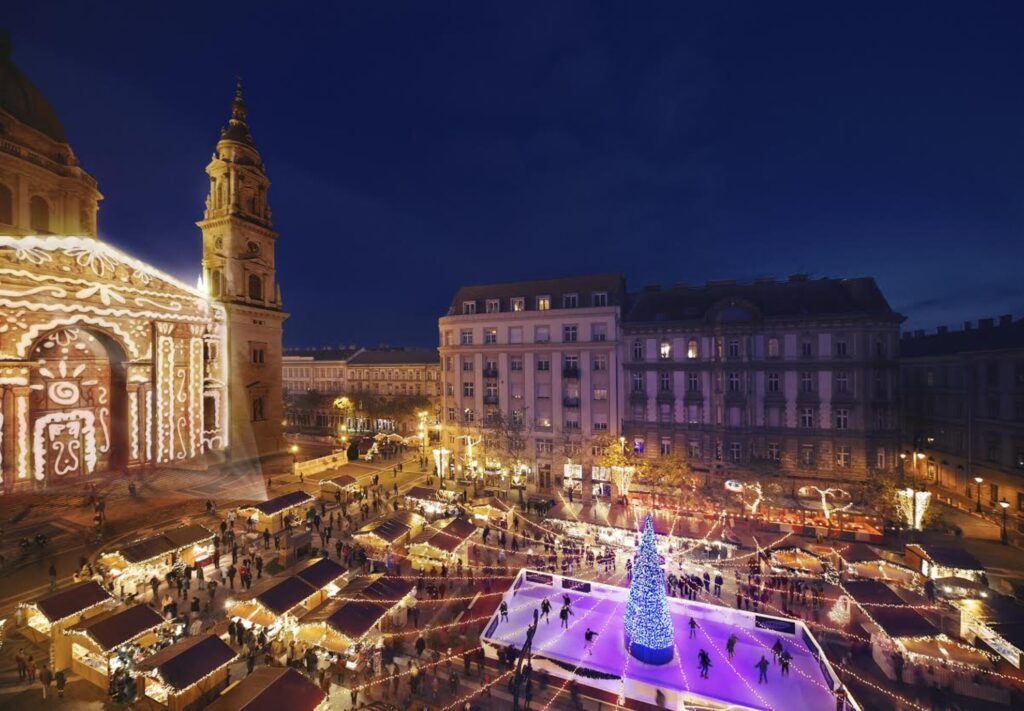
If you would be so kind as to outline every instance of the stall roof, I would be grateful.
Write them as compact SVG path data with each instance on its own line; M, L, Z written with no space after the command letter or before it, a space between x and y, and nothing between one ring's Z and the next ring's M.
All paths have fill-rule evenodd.
M138 604L123 610L106 613L75 625L70 629L83 631L94 640L102 650L109 651L162 624L165 620L157 611L145 604Z
M334 582L345 573L346 569L337 562L325 557L318 560L308 562L300 570L296 571L294 575L316 588L321 589Z
M406 497L422 500L428 500L432 501L437 500L437 490L432 488L421 486L414 486L408 490L405 494Z
M343 488L357 483L356 478L346 474L330 478L322 479L319 482L321 486L329 484L332 484L340 488Z
M922 553L933 563L940 566L965 570L983 571L984 567L976 557L961 547L926 544L911 544L907 547L916 548Z
M846 550L840 553L841 558L846 562L851 564L872 562L885 560L882 556L869 546L861 542L856 542L851 544Z
M183 548L187 546L196 544L211 539L214 533L202 525L194 524L177 527L166 531L162 534L177 548Z
M470 537L478 529L472 523L460 518L456 518L432 535L429 540L430 545L441 550L451 552L455 550Z
M237 711L269 709L287 709L291 711L312 711L318 707L327 696L324 692L300 673L291 668L269 667L260 667L254 671L208 706L206 711Z
M35 607L51 622L63 619L84 611L100 603L112 599L109 593L93 580L89 580L49 594L32 602Z
M845 583L843 587L850 596L858 603L865 606L867 614L874 619L886 634L893 638L931 636L939 634L939 630L884 583L873 580L856 580ZM901 607L883 607L879 605L896 605Z
M121 548L120 553L123 558L130 563L140 563L168 554L177 548L174 544L162 534L157 534L133 542Z
M279 615L288 612L318 590L301 578L295 576L291 576L258 594L255 599L267 609Z
M388 603L371 600L342 602L323 620L334 629L353 640L361 637L372 628L375 623L392 608L395 603Z
M409 527L391 518L369 524L360 529L356 534L373 534L386 541L393 542L410 531Z
M139 662L138 668L145 671L156 670L165 683L178 691L184 690L218 669L233 661L237 657L236 652L217 635L211 633L200 637L190 637L170 646Z
M257 504L250 507L265 515L273 515L295 506L314 501L314 497L306 492L301 490L291 492Z

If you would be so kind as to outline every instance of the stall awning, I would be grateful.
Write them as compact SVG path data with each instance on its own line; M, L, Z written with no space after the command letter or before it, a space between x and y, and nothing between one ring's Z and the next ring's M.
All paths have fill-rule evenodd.
M256 600L267 609L279 615L287 613L315 593L317 589L299 577L292 576L285 579L256 596Z
M315 711L327 696L324 692L300 673L290 668L260 667L209 705L206 711L261 711L265 709L286 709L290 711Z
M420 486L414 486L405 493L405 496L413 499L429 501L435 501L438 499L437 494L437 490L431 488Z
M304 491L294 491L254 505L250 507L265 515L273 515L279 513L288 509L308 502L311 503L316 500L313 496Z
M314 588L321 589L334 582L347 571L342 565L328 558L323 558L307 563L293 575L300 578Z
M387 542L393 542L410 532L410 528L403 524L391 519L387 519L382 521L371 524L360 529L356 535L372 534Z
M840 553L841 558L847 563L851 564L875 562L886 560L869 546L860 542L849 544L848 548Z
M214 533L200 524L182 526L165 531L163 535L178 549L209 541L213 538Z
M111 595L95 581L89 580L49 594L30 603L51 623L64 619L83 612L99 604L112 599Z
M138 663L137 667L144 671L156 671L165 684L180 692L233 661L237 656L234 650L217 635L212 633L203 636L187 638L156 653Z
M881 582L873 580L856 580L845 583L843 588L881 628L889 636L894 638L907 637L921 637L937 635L941 632L888 586ZM883 607L890 604L897 607Z
M395 603L387 603L370 600L344 602L334 609L324 620L329 626L353 640L357 640L372 628L374 624L392 608Z
M476 532L477 528L471 523L463 519L456 518L433 534L427 542L434 547L447 552L453 552Z
M355 478L349 475L341 475L339 476L320 480L319 484L321 487L330 486L334 486L340 489L348 487L357 483Z
M81 632L91 638L102 651L109 651L146 633L159 627L164 621L163 617L154 609L144 604L138 604L123 610L107 613L82 622L70 628L68 632Z
M961 547L926 544L909 544L908 548L920 554L934 565L950 568L973 571L984 571L984 567L977 558Z
M161 534L157 534L135 541L120 549L120 556L130 563L142 563L171 553L177 548L172 542Z

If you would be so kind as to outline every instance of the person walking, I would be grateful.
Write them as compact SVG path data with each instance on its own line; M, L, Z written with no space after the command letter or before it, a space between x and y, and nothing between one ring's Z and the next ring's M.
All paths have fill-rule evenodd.
M42 689L42 696L45 701L47 699L48 689L52 681L53 676L47 664L44 662L39 673L39 679Z
M66 685L66 675L64 670L59 670L54 674L54 678L58 694L58 698L63 699Z
M698 654L698 662L700 670L700 677L705 679L709 678L709 669L711 665L710 657L707 651L702 648Z
M758 684L768 683L767 670L769 668L770 664L763 654L759 661L754 665L759 671Z
M23 649L19 649L16 655L16 662L19 679L20 682L25 681L27 674L27 666L26 662L27 660Z
M781 639L777 638L771 649L773 656L773 662L777 665L779 662L779 658L783 650L783 645Z
M37 675L37 671L33 656L29 655L26 661L26 677L29 683L34 683Z
M726 648L729 660L732 660L734 656L737 639L736 635L733 633L728 637L726 644Z

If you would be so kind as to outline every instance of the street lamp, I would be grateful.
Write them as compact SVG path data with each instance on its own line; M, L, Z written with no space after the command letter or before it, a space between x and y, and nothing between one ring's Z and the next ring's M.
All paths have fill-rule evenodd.
M981 485L983 481L983 477L977 476L973 478L977 485L977 494L976 509L976 513L982 513L981 502Z
M1007 510L1010 505L1005 496L998 502L1002 510L1002 518L1001 541L1003 545L1008 545L1007 518Z

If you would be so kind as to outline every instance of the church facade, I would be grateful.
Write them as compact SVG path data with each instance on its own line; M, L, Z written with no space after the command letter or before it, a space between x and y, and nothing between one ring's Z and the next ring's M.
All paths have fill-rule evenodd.
M203 221L203 276L197 289L96 239L96 215L100 195L94 179L79 166L50 105L10 60L9 44L0 37L0 487L9 492L93 475L175 465L216 451L237 460L255 458L281 451L281 326L284 319L274 265L274 240L266 198L267 180L248 129L240 89L208 170L211 188Z

